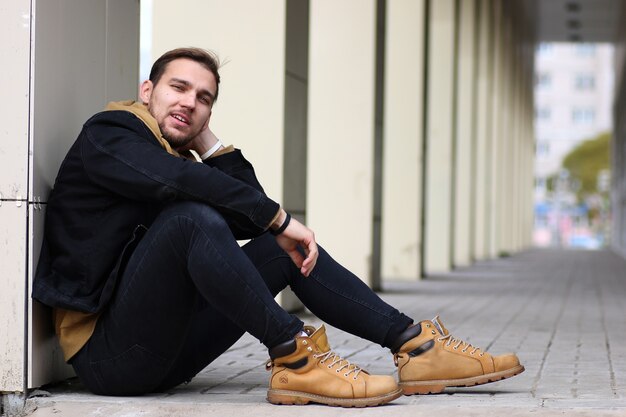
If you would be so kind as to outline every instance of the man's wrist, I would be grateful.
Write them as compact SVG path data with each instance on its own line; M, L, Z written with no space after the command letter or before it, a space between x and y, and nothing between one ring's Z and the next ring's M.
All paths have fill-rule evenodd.
M269 229L270 231L275 230L276 230L281 227L285 220L287 216L287 215L286 211L282 208L281 207L270 225Z
M286 215L284 219L278 228L270 228L270 233L275 236L277 236L284 232L285 230L288 226L291 220L291 217L289 213L285 213Z
M209 150L208 150L199 157L203 160L204 160L208 158L220 149L224 148L222 143L218 138L216 142Z

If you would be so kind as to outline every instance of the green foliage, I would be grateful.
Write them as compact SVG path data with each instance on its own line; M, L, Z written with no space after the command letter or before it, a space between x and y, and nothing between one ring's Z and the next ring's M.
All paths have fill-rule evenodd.
M550 191L550 193L554 192L556 188L555 183L556 185L557 175L558 174L553 174L546 178L546 186L549 193Z
M563 167L569 171L571 179L575 181L579 184L577 195L579 201L583 201L584 197L587 195L598 193L597 187L598 175L601 170L610 170L610 144L611 136L608 132L599 135L592 139L583 142L567 154L563 162Z

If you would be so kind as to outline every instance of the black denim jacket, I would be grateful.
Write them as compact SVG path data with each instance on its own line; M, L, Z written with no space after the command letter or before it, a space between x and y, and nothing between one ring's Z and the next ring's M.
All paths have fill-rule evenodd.
M160 145L150 130L132 113L124 111L108 111L97 114L87 121L61 166L46 208L44 236L40 258L33 284L33 297L49 306L87 312L99 312L109 301L114 289L118 274L144 231L152 222L164 205L177 200L192 200L207 204L218 210L228 222L236 238L242 239L255 237L265 232L280 206L267 197L256 178L252 166L238 150L199 163L170 155Z

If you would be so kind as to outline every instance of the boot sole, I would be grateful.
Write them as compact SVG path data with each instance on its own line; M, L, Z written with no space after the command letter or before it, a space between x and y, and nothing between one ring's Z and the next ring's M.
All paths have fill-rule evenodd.
M403 393L402 389L398 389L383 395L374 397L351 399L347 399L323 396L304 392L282 390L270 389L268 391L267 399L271 404L294 405L304 405L312 402L331 406L348 407L365 407L381 405L399 398Z
M441 393L447 387L469 387L494 382L515 376L523 372L526 369L521 365L504 371L496 372L475 377L457 379L443 380L419 381L408 381L399 383L404 395L423 394L432 394Z

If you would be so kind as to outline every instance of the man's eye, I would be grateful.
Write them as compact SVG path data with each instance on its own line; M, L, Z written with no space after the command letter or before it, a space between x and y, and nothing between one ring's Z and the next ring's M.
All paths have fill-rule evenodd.
M183 91L183 87L179 85L172 85L173 88L178 91Z

